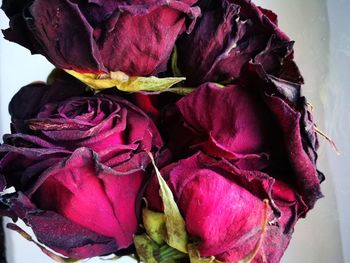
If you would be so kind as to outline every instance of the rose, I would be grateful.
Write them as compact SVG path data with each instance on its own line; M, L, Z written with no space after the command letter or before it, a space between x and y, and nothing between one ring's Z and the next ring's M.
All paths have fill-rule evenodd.
M324 176L316 170L316 160L317 138L311 116L307 109L305 98L300 96L300 84L285 81L267 74L261 65L250 64L248 70L241 74L241 82L221 87L214 83L203 84L190 94L182 98L173 106L169 106L165 111L163 118L168 145L175 159L183 159L162 169L161 172L175 195L175 199L185 219L187 230L193 240L197 241L199 253L206 257L214 256L221 260L229 262L237 262L252 252L261 232L257 231L261 217L263 200L267 198L274 215L269 215L269 223L254 262L279 262L290 240L294 225L300 217L304 217L322 195L320 189L320 183ZM162 210L157 188L157 181L153 180L146 195L149 207L158 210Z
M163 168L161 172L175 196L177 204L184 216L187 231L190 236L190 242L195 242L202 258L214 256L220 261L229 262L238 262L246 258L256 252L253 262L278 262L287 246L291 237L293 227L297 219L295 215L305 211L305 205L291 187L272 178L267 174L263 172L243 170L225 160L217 160L200 152L188 158ZM156 180L152 180L146 194L148 206L155 210L162 210L158 194L158 185ZM278 223L268 225L266 231L261 228L263 219L266 215L269 221L273 222L273 214L270 209L265 211L263 200L268 198L275 201L271 205L273 209L278 209L281 214Z
M5 38L11 41L16 42L30 49L32 53L39 53L44 55L55 65L60 68L76 70L80 72L106 73L110 71L122 71L130 75L147 76L166 70L168 59L178 36L184 31L186 14L192 17L199 15L199 9L189 7L196 2L192 0L184 1L173 1L151 0L134 1L130 2L109 0L105 1L67 0L62 1L28 0L19 2L7 0L3 4L2 8L10 19L10 28L4 31Z
M277 27L277 16L271 11L256 7L251 1L243 0L224 0L218 1L204 0L199 2L202 11L202 15L191 34L182 36L176 43L178 56L178 67L181 73L186 77L189 84L196 85L209 81L214 82L228 82L239 78L242 68L249 62L261 63L264 67L266 72L279 76L282 75L286 76L297 67L293 61L293 42ZM302 78L297 70L293 72L297 74L298 81L302 83Z
M84 258L111 253L131 245L133 236L137 230L138 224L136 211L139 192L147 175L145 171L150 161L146 152L152 152L156 157L163 143L158 132L152 121L139 109L124 99L111 95L88 96L84 91L85 87L74 80L69 79L56 79L52 85L34 84L24 87L15 95L10 104L13 133L4 137L4 142L0 147L0 173L4 176L1 180L9 188L13 186L16 192L1 197L1 213L8 215L15 219L19 217L31 226L39 241L63 255L75 258ZM74 93L81 96L74 97Z
M317 171L316 164L318 143L312 116L308 110L305 98L300 95L300 84L288 82L266 74L261 65L251 64L249 70L243 75L239 84L220 87L213 83L207 83L200 86L193 92L178 101L175 107L170 107L165 111L164 124L168 131L168 145L177 156L187 156L199 149L211 156L230 160L243 169L271 171L271 175L292 184L311 209L316 201L321 195L318 176L322 180L323 175Z

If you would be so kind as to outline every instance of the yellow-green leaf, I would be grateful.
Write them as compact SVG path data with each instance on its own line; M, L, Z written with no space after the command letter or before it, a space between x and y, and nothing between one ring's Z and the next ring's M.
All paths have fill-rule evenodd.
M175 46L173 50L172 56L171 59L171 64L173 75L176 77L181 77L183 76L179 68L178 67L178 62L177 64L178 58L178 54L176 46Z
M80 73L73 70L67 70L65 71L81 81L87 85L96 92L111 88L116 88L119 90L126 92L158 92L171 91L170 87L186 79L182 77L159 78L151 76L152 77L145 77L129 76L124 73L120 71L116 72L111 72L108 74L101 74L101 75L89 73Z
M160 195L162 199L164 207L165 222L166 228L166 241L168 245L184 253L188 253L187 248L188 238L186 230L185 222L174 199L172 192L163 178L155 164L153 157L151 153L148 153L152 161L160 187Z
M223 85L219 83L215 83L217 82L213 83L218 87L221 88L225 88L225 85Z
M158 245L148 236L145 234L141 235L134 236L134 243L136 250L137 254L143 262L152 263L158 263L158 262L154 256L155 253L158 253L159 249Z
M165 242L166 233L165 218L164 214L152 211L146 208L144 208L142 212L143 222L143 224L147 233L153 241L160 245L164 244Z
M195 88L187 87L175 87L171 88L165 91L175 93L181 95L185 95L189 94L195 90Z

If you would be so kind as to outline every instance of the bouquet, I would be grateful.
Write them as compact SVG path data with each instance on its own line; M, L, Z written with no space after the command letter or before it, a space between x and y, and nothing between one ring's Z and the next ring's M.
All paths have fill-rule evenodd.
M0 150L0 215L10 217L15 222L20 219L33 230L36 240L12 222L7 226L39 246L43 252L58 262L69 262L106 255L134 257L137 261L168 263L183 262L278 263L292 238L293 229L299 218L303 218L321 196L320 184L325 178L317 169L318 130L313 122L310 105L302 94L303 78L293 58L293 42L278 26L277 15L247 0L132 0L128 1L38 0L4 0L2 8L10 19L10 27L3 31L5 38L26 47L34 54L42 54L56 66L45 82L35 82L21 88L10 102L11 134L4 135Z

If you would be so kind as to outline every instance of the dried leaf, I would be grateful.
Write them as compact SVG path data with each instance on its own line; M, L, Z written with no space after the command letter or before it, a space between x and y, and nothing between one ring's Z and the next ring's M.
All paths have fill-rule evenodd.
M187 248L188 238L186 230L185 222L174 199L172 192L163 178L155 164L152 154L148 153L152 161L160 187L160 195L162 199L164 206L164 210L166 230L167 235L166 236L166 241L168 245L184 253L188 253Z
M145 234L144 235L140 235L134 236L134 244L138 255L143 262L152 263L158 263L155 257L154 256L155 252L159 250L159 248L157 244L153 241L152 241L150 237Z
M144 207L142 214L143 220L143 224L145 228L147 233L153 241L160 245L164 244L166 235L165 217L163 213L158 213L145 208Z
M81 73L71 70L66 70L66 72L73 76L87 85L96 92L111 88L116 88L119 90L126 92L158 92L171 91L170 87L186 79L182 77L159 78L151 76L152 77L140 77L134 76L128 77L125 73L121 72L112 72L107 75L102 75L87 73Z

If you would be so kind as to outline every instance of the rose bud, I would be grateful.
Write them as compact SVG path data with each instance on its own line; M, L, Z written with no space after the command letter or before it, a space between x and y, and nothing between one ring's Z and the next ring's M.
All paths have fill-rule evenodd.
M162 140L154 124L149 117L138 108L120 97L111 95L82 96L85 86L56 79L52 85L37 84L24 87L15 95L10 104L13 133L4 136L4 142L0 147L0 173L7 188L14 187L16 192L1 196L0 214L11 216L14 220L19 218L32 228L39 241L55 251L72 258L86 258L116 252L131 245L133 236L139 227L136 212L139 192L147 175L145 170L150 162L147 152L152 152L156 157L162 146ZM65 93L70 96L63 99Z
M225 160L217 160L199 152L190 157L161 169L161 173L174 194L176 202L185 220L186 228L189 235L189 242L194 243L201 257L211 257L224 262L242 262L253 254L253 262L269 262L274 263L279 261L290 240L293 227L297 219L296 214L302 213L305 209L305 205L297 194L287 185L274 179L264 172L244 170ZM157 179L153 177L146 193L147 202L150 208L157 211L162 211L162 206L158 192L159 187ZM272 209L278 209L281 213L278 223L273 223L273 214L271 208L264 212L264 199L269 199ZM265 213L270 224L260 225Z
M276 75L280 75L284 70L286 75L291 68L297 68L292 60L293 56L293 42L283 33L279 29L277 25L277 16L271 11L260 8L254 5L252 1L244 0L222 0L218 1L208 0L203 0L198 3L202 11L202 15L193 31L189 35L185 34L176 42L178 57L177 65L180 71L187 79L189 85L197 85L208 81L215 82L228 82L237 79L240 75L241 70L248 62L252 61L262 64L266 72ZM302 82L302 77L298 74L299 81ZM281 69L285 64L285 70Z
M10 28L3 31L5 38L9 40L20 44L29 49L33 53L38 53L47 57L55 66L65 69L72 69L80 72L101 73L107 73L111 71L122 71L128 75L139 76L153 75L166 70L167 63L177 37L186 29L185 22L186 17L194 18L199 15L199 7L191 7L196 0L168 1L156 1L152 0L134 1L118 1L114 0L96 1L77 0L73 1L51 0L18 1L4 0L2 8L10 19Z

